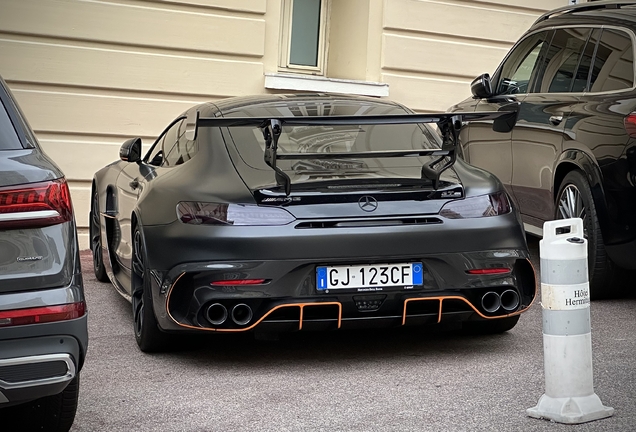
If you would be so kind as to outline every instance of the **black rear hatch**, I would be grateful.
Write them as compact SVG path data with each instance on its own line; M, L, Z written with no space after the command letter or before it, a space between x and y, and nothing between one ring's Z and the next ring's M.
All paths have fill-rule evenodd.
M410 115L400 106L370 102L361 103L348 101L316 107L312 112L308 107L271 104L223 113L225 117L254 117L265 118L285 114L302 116L307 112L324 113L334 116L360 115L361 124L327 125L284 125L277 141L276 165L289 179L291 193L287 196L284 183L277 179L274 170L265 162L266 143L261 126L230 127L224 130L226 144L233 147L230 152L237 170L260 205L284 205L297 219L359 217L415 216L437 214L447 200L463 197L463 186L452 167L442 171L442 167L452 163L451 156L440 154L422 156L418 152L441 150L445 143L444 135L436 123L384 124L363 124L363 116ZM438 178L432 170L441 172Z

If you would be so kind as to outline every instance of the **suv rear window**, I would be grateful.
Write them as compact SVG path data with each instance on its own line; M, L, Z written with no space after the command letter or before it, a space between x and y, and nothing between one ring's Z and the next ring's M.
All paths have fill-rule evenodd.
M6 110L6 109L2 103L0 103L0 150L10 150L21 149L23 148L17 134L13 124L10 119Z

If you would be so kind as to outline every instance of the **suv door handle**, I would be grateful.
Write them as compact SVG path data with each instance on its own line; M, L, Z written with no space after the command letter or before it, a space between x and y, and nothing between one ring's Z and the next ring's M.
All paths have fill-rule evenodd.
M562 122L563 118L563 116L561 115L552 115L554 116L550 116L549 120L551 124L556 126L560 124Z

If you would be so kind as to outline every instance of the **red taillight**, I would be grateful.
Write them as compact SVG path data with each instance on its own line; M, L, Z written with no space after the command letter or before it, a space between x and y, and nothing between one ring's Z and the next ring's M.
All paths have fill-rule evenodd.
M267 279L244 279L242 280L224 280L214 281L209 284L217 286L219 285L221 286L244 285L256 285L263 284Z
M482 269L475 269L467 270L467 274L478 275L502 274L511 273L511 269L507 268L486 268Z
M84 301L75 303L60 305L33 308L4 311L0 311L0 328L3 327L41 323L45 323L75 319L84 315L86 311L86 306Z
M508 196L505 192L498 192L489 195L485 195L454 200L445 204L439 214L449 219L458 219L486 217L502 215L510 213L512 209Z
M635 112L628 115L624 118L624 125L627 132L631 137L636 137L636 112Z
M72 220L72 205L68 186L64 178L52 181L0 188L0 229L9 229L48 226Z

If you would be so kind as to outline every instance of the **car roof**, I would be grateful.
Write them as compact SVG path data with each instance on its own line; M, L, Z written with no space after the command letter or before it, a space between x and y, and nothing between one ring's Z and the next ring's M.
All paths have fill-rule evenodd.
M252 96L234 97L220 100L213 103L204 104L197 107L202 115L214 115L213 111L223 116L230 114L238 110L242 111L245 115L249 115L249 108L260 108L268 106L316 106L336 103L348 105L370 105L392 107L407 108L395 102L376 98L349 95L314 93L308 93L304 94L268 94ZM328 115L328 113L320 113L316 112L314 115ZM312 115L309 111L306 115Z
M620 19L632 23L636 26L636 2L616 1L601 1L597 2L590 2L561 7L547 12L538 18L533 25L533 28L542 27L545 25L558 25L568 23L572 20L583 19L600 20L611 20Z

